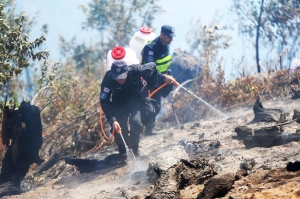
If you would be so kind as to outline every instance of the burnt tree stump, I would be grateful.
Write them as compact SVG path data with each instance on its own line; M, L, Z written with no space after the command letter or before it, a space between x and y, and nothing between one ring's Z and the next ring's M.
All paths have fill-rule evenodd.
M258 98L253 107L254 114L254 118L251 123L262 122L281 122L285 121L286 115L287 114L282 111L284 110L278 109L268 109L264 108L262 104Z
M254 135L263 134L278 134L283 132L283 129L280 127L276 126L272 126L270 127L265 127L260 129L254 130Z
M297 123L300 123L300 111L298 110L294 110L294 113L292 117L293 120L296 120Z
M251 137L246 138L243 142L246 148L263 147L270 148L270 147L282 145L293 141L300 141L300 134L296 133L292 134L282 134L282 133L278 131L273 132L268 132L263 130L259 130L258 133Z
M244 144L246 148L263 147L269 148L269 147L282 145L293 141L300 141L300 135L298 131L295 132L297 133L289 134L285 134L281 133L283 132L282 126L273 126L261 128L256 130L252 130L251 128L244 126L240 126L242 127L236 127L235 130L236 131L238 136L235 138L238 139L243 140L243 144Z
M11 141L4 140L3 144L6 145L6 152L4 157L2 161L2 165L0 177L0 185L2 185L0 191L0 195L8 195L19 194L21 190L20 189L21 182L24 178L28 171L30 167L33 163L41 164L43 161L39 155L39 151L41 147L43 142L42 129L42 125L40 115L40 111L38 107L30 104L30 102L23 101L20 106L16 111L15 107L11 109L7 106L5 106L5 110L4 112L6 121L2 125L2 137ZM20 191L13 191L18 190Z

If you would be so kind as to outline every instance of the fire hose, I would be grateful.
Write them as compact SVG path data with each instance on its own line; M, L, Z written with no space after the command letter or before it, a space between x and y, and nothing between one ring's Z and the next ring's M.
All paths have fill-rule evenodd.
M100 109L100 124L102 133L105 138L105 139L110 140L112 140L114 135L114 131L113 129L111 133L107 133L111 135L107 135L104 130L102 120L102 116L103 112L101 108ZM148 91L148 97L150 98L157 92L165 86L168 84L166 83L165 83L156 89L151 93ZM124 143L126 148L128 148L124 139L121 132L121 128L119 132L118 132L121 136L122 139ZM178 82L174 82L173 84L178 86L179 84Z
M103 112L101 108L100 109L100 121L101 131L105 139L110 140L112 140L114 135L114 131L113 129L111 133L107 133L111 135L107 135L105 132L102 121L102 116ZM162 88L168 84L166 83L165 83L156 89L151 93L149 93L148 97L150 98L158 91ZM121 128L119 132L118 132L121 136L126 148L128 148L124 139L121 132ZM177 85L179 83L177 82L173 84Z
M105 139L110 140L112 140L115 132L114 129L109 130L109 132L111 131L113 132L109 133L111 135L107 135L104 130L102 120L102 112L103 112L100 108L100 124L102 133L105 138ZM124 143L126 148L128 148L128 147L125 141L123 136L122 135L121 129L118 129L117 133L119 133Z
M172 83L186 91L194 97L202 102L206 105L214 110L219 113L227 119L229 117L223 113L209 104L205 101L183 86L176 81ZM104 136L107 140L112 140L112 139L114 135L114 131L113 130L110 137L108 137L105 133L103 128L102 119L102 111L100 108L100 124L102 132ZM152 92L153 93L148 92L148 97L150 98L157 92L165 86L168 84L166 83L165 83L159 87ZM124 142L126 148L127 147L128 147L121 133L121 129L120 132L118 132L121 136Z

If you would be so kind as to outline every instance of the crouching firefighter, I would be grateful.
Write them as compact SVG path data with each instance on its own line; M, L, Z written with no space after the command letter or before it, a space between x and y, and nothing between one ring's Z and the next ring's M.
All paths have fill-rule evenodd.
M140 139L140 135L143 131L143 126L155 118L155 106L157 106L156 101L149 98L143 97L142 93L146 85L149 88L154 88L157 81L158 75L156 64L152 62L142 65L137 64L135 65L127 66L126 62L122 61L116 61L112 63L111 70L107 71L101 83L100 102L108 123L109 123L114 131L115 140L118 147L120 158L125 160L127 159L126 152L126 147L120 134L115 132L121 131L127 146L132 149L133 153L138 156L138 152ZM130 132L128 126L128 120L129 122Z

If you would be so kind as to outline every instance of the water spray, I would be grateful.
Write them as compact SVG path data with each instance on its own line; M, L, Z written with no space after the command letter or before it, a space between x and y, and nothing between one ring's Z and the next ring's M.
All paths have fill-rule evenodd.
M202 102L210 108L214 110L215 111L220 114L227 119L229 118L229 117L211 105L199 97L197 96L192 92L180 84L176 81L172 83L177 86L178 86L183 89L189 93L194 97ZM166 83L165 83L159 87L150 94L147 96L150 98L159 90L168 84Z
M220 114L227 119L229 118L229 117L214 107L199 97L197 96L192 92L178 83L177 81L176 83L173 83L183 89L189 93L197 99L204 103L206 105L210 108L214 110L215 111Z

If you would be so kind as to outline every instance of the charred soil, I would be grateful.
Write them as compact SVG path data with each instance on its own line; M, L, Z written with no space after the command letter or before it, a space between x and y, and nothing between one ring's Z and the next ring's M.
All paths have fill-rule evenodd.
M65 157L57 156L52 166L38 173L41 166L31 170L22 182L22 194L12 196L6 196L2 198L52 198L73 198L77 199L104 198L184 198L188 199L197 198L266 198L300 198L300 192L300 166L296 161L300 161L298 132L300 125L293 117L294 110L298 108L299 100L293 100L289 97L284 99L276 99L262 102L265 108L285 110L286 116L284 123L273 121L252 122L255 117L252 106L243 107L224 113L230 118L217 118L201 119L178 125L172 125L157 123L154 136L141 136L140 151L140 156L135 159L129 154L127 163L119 163L116 159L117 150L115 145L106 146L99 150L81 157ZM74 163L75 159L91 161L90 167L85 166L81 167ZM243 133L236 131L237 127L242 127ZM269 144L254 144L262 140Z

